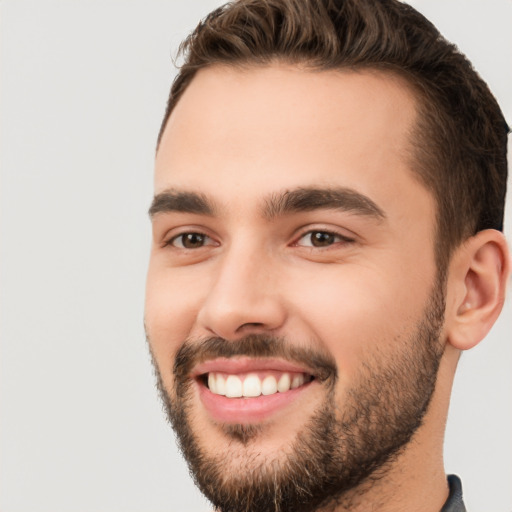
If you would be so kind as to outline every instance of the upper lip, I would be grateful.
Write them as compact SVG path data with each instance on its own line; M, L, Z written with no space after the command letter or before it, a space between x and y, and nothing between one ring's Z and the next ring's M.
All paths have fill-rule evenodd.
M268 370L296 373L308 373L312 375L312 371L302 365L281 359L265 358L236 357L232 358L218 358L206 361L195 366L191 373L192 378L212 372L216 372L232 374L254 372Z

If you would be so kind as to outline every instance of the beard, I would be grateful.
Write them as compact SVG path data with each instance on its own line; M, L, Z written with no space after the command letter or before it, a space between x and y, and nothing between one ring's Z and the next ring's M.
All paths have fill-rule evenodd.
M349 510L364 492L365 487L382 478L391 464L400 455L422 423L433 394L444 344L439 341L444 318L444 287L438 282L413 333L395 338L394 351L380 352L377 347L372 347L373 352L361 366L357 378L341 400L336 395L337 369L334 358L318 349L306 349L291 345L286 339L260 335L252 335L235 342L216 338L201 340L187 340L178 351L173 368L174 386L170 392L165 389L156 361L153 357L158 389L182 452L198 487L220 512L306 512L342 506ZM233 357L241 355L252 357L280 357L298 363L304 363L325 388L325 397L289 446L264 458L255 445L259 438L265 435L265 426L237 424L219 426L229 444L222 455L212 455L201 444L201 433L194 430L192 407L193 393L189 372L198 362L216 357Z

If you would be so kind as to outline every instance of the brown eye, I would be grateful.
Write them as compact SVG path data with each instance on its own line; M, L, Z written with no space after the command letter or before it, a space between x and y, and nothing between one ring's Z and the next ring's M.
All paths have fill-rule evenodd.
M187 249L195 249L200 248L208 244L209 238L205 234L190 232L192 233L184 233L173 238L169 243L175 247Z
M321 248L328 247L341 242L352 242L353 240L338 234L327 231L315 230L306 233L298 240L297 245L305 247L310 247Z
M331 245L336 242L336 235L326 232L318 231L314 231L310 235L311 244L315 247L323 247Z

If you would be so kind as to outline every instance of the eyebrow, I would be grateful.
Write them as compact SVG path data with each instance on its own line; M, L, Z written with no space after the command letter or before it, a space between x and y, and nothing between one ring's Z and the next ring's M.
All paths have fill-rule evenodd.
M382 220L386 218L384 211L373 201L368 197L350 188L314 188L303 187L274 194L265 200L262 210L263 216L270 221L277 217L292 213L306 212L323 209L331 209L355 213L360 215ZM188 191L180 191L171 189L155 195L148 213L152 219L157 213L176 212L213 216L217 210L215 206L204 194Z
M205 195L193 192L183 191L167 190L163 192L155 195L148 212L151 219L158 213L173 212L191 213L195 214L212 216L215 212L215 208Z
M272 195L265 203L263 213L266 218L271 219L290 213L295 213L312 211L320 209L332 209L355 213L360 215L374 218L378 220L382 220L386 218L384 211L373 201L368 197L350 188L299 188L289 191Z

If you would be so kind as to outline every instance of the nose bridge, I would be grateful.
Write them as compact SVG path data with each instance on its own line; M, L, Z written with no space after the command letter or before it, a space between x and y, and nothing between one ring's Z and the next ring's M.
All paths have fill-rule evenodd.
M262 243L258 244L252 237L245 237L232 242L220 256L215 269L215 275L210 289L198 315L198 320L203 328L223 338L231 338L257 331L265 331L277 329L284 320L284 311L280 299L276 275L278 270L271 256Z

